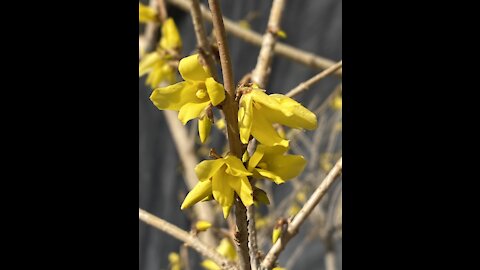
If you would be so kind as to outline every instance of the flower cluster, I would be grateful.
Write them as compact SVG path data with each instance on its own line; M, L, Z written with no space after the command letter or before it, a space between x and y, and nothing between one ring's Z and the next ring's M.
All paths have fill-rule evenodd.
M243 91L239 101L238 124L241 142L246 145L254 137L258 143L254 152L250 157L246 152L241 159L231 154L219 156L212 160L205 160L196 165L195 172L199 181L193 189L189 192L181 205L181 209L185 209L199 202L213 199L217 201L222 208L224 217L228 217L236 195L245 206L250 206L254 201L268 203L268 199L264 191L251 185L251 178L267 179L280 184L299 175L307 164L303 156L287 154L289 143L285 136L277 131L275 125L282 125L299 129L315 129L317 125L317 120L314 114L299 103L283 95L277 94L266 95L265 91L254 85ZM179 112L178 118L184 124L193 119L198 118L199 136L203 144L208 138L213 120L213 108L217 107L222 104L226 96L224 87L212 77L211 71L204 65L200 55L196 54L180 59L178 69L184 81L164 87L154 89L150 97L154 105L161 110L174 110Z
M161 82L165 82L171 84L176 81L176 77L174 64L178 57L178 53L181 49L182 45L182 41L175 23L172 18L168 18L163 24L161 28L162 36L154 51L143 56L139 64L139 76L141 77L148 73L146 83L153 88L158 86ZM140 3L139 14L139 22L158 22L158 15L154 10L141 4Z

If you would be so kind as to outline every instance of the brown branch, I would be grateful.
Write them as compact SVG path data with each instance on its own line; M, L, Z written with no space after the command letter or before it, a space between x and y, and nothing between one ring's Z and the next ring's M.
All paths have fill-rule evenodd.
M322 182L315 191L310 197L299 212L293 219L290 224L289 224L285 234L274 244L267 254L261 265L261 270L271 269L275 263L278 257L288 243L291 238L295 236L298 232L299 228L307 218L315 207L320 201L337 178L341 174L342 168L342 158L340 158Z
M307 90L313 85L317 83L327 76L333 73L342 67L342 61L339 61L339 62L333 65L327 69L314 76L308 80L299 84L299 85L294 88L285 94L286 96L291 97L292 97Z
M218 82L218 76L216 70L215 61L213 57L213 52L207 37L202 16L200 6L199 0L190 0L191 5L190 12L192 19L194 27L200 55L203 57L211 72L214 79Z
M252 270L257 270L260 263L258 251L257 234L256 230L255 217L255 205L252 205L247 208L248 230L248 245Z
M235 101L236 90L235 87L232 67L222 14L220 5L217 0L208 0L212 15L214 31L218 46L223 77L224 86L227 93L225 100L222 107L225 115L229 145L230 149L230 153L240 159L243 153L242 144L240 140L237 115L238 113L238 105ZM240 270L251 270L248 249L248 232L247 227L246 208L236 194L235 203L235 210L237 230L236 234L236 247L239 259Z
M252 80L262 88L266 87L266 86L270 72L274 51L275 46L277 39L277 33L280 29L280 24L285 4L285 0L274 0L272 6L269 19L266 33L264 34L262 44L255 69L252 74Z
M166 7L165 0L157 0L157 7L159 12L158 13L160 20L161 23L163 24L168 17L168 15Z
M282 43L277 43L274 49L275 53L283 57L287 58L296 62L313 68L322 70L332 66L335 62L331 60L321 57L309 52L304 51L289 45ZM233 35L253 45L261 46L262 44L263 36L253 31L243 28L233 21L226 18L223 19L227 31ZM190 6L187 0L168 0L169 3L189 13ZM200 5L203 18L212 23L212 17L208 10L204 5ZM334 74L340 75L343 73L339 70Z
M156 30L157 30L159 26L158 23L150 22L145 25L145 29L143 35L139 36L139 59L140 57L140 53L143 49L146 53L154 48L154 42ZM154 8L155 8L155 0L150 0L149 5L149 7Z
M202 255L212 260L223 269L237 269L233 263L218 253L212 248L207 246L198 239L198 238L191 234L164 220L149 213L144 210L139 208L139 219L147 224L152 226L164 232L185 243L192 248L198 252Z

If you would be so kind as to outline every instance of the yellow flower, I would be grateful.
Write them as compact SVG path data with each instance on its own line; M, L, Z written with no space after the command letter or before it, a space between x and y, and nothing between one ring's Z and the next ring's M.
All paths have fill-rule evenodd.
M286 268L279 267L276 267L272 268L272 270L286 270Z
M230 240L226 238L225 238L223 239L222 239L219 245L216 249L217 252L221 255L232 261L236 261L237 255L234 247ZM206 269L209 270L221 270L221 268L211 260L204 260L201 265Z
M254 153L248 162L248 171L252 172L255 178L266 178L272 180L277 184L281 184L290 179L300 174L303 170L306 164L306 161L303 156L297 155L285 155L287 148L279 145L271 147L265 145L259 144Z
M157 87L162 82L167 82L168 84L172 84L176 82L175 70L168 62L176 59L175 58L174 54L180 50L182 46L181 39L175 23L172 18L168 18L162 26L162 36L156 50L144 56L139 64L139 77L149 73L146 82L149 85L153 88Z
M158 20L158 15L156 11L154 9L139 2L139 22L144 23L153 22L157 22Z
M143 57L139 64L139 78L148 73L147 81L145 82L153 88L157 87L161 82L165 82L171 84L176 82L175 71L173 67L169 65L168 61L165 56L157 51L153 52L148 54Z
M253 174L246 170L241 160L228 154L226 157L213 160L204 160L195 167L195 172L199 180L197 184L187 195L181 207L182 210L189 207L211 195L222 206L224 217L227 218L234 201L234 192L238 195L245 206L250 206L253 202L253 189L247 177Z
M199 118L199 132L202 143L207 139L211 127L211 123L206 115L211 103L214 107L221 103L225 98L225 91L222 85L214 80L211 76L210 71L200 63L198 54L181 59L179 63L179 72L185 81L180 82L166 87L155 89L151 95L150 98L156 107L162 110L172 110L179 111L178 118L185 125L190 119Z
M257 139L261 143L269 146L280 145L288 147L288 141L279 136L271 124L276 123L288 126L292 128L303 128L311 130L317 128L317 117L310 111L297 102L292 99L280 94L274 94L268 95L259 89L255 89L243 94L240 100L240 104L238 116L240 135L242 143L247 144L251 135Z
M174 20L172 18L168 18L163 24L161 30L162 31L162 35L159 43L161 48L168 50L175 50L179 51L182 47L182 41Z

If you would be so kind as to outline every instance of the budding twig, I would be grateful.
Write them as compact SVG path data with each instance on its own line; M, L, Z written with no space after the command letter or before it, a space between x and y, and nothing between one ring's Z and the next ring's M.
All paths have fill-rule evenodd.
M285 4L285 0L274 0L271 8L269 20L267 30L263 37L262 45L260 51L258 58L256 67L252 75L252 80L262 88L266 87L266 83L267 83L270 72L274 51L275 45L277 40L277 36L276 31L272 31L272 29L280 29L280 23L282 16Z
M317 83L324 78L342 67L342 61L339 61L339 62L333 65L327 69L323 71L306 81L299 84L299 85L288 92L285 95L289 97L292 97L300 93L309 89L313 84Z
M164 232L185 243L192 248L198 252L202 255L212 260L223 269L228 269L235 270L239 269L233 263L218 253L212 248L207 246L203 243L196 237L183 230L172 224L162 219L151 214L144 210L139 208L139 219L144 222Z
M330 171L326 177L307 201L299 212L292 220L289 225L285 235L280 238L272 247L267 254L264 260L262 261L260 269L264 270L271 269L275 263L278 257L288 243L290 239L296 235L300 227L310 214L315 207L320 201L341 173L342 169L342 158L340 158L335 165Z
M312 53L301 50L292 46L281 43L277 43L274 49L274 52L279 55L301 64L305 65L309 67L322 70L332 66L335 62L331 60L318 56ZM251 30L243 28L233 21L226 18L224 18L225 27L228 32L237 37L253 45L262 46L263 36ZM189 12L190 6L187 0L168 0L168 2L185 11ZM208 21L212 22L212 17L206 6L200 5L203 18ZM342 72L339 70L334 73L341 76Z

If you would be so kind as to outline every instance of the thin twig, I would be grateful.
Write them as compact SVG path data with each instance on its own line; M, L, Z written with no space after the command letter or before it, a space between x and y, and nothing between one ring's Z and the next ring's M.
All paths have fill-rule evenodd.
M327 69L323 71L306 81L299 84L299 85L288 92L285 95L289 97L292 97L302 92L307 90L314 84L318 82L327 76L333 73L337 70L342 67L342 61L339 61L339 62L333 65Z
M157 0L158 13L160 20L161 23L163 24L168 17L168 15L166 7L165 0Z
M289 224L285 234L274 244L267 254L261 265L261 270L267 269L271 269L276 261L279 255L283 250L288 243L290 239L298 233L299 228L307 218L315 207L326 193L330 187L341 173L342 169L342 158L340 158L319 186L304 205L297 215L293 219L290 224Z
M243 151L239 133L237 113L238 115L238 105L235 101L236 92L230 55L226 37L225 28L220 5L217 0L209 0L209 6L211 10L213 22L213 26L219 50L220 59L222 70L224 86L227 93L222 107L224 112L227 129L230 153L239 158L241 158ZM237 229L236 236L236 247L239 259L239 265L241 270L251 270L248 248L248 232L247 225L246 208L240 200L235 194L235 212Z
M143 35L139 36L139 58L141 58L141 53L143 49L144 52L148 52L154 48L154 41L156 32L159 26L159 24L154 22L150 22L145 25L145 29ZM153 8L157 7L156 6L155 0L150 0L149 5L149 7Z
M257 236L255 220L255 205L252 204L252 205L247 208L248 228L248 245L249 249L250 259L252 270L257 270L260 263L260 260L258 252Z
M275 45L278 37L276 32L280 30L280 24L285 4L285 0L274 0L272 6L268 23L267 30L263 37L262 45L260 51L255 69L252 74L252 80L262 88L266 87L266 86L270 72L274 51Z
M321 57L309 52L304 51L289 45L282 43L277 43L274 49L275 53L279 55L287 58L296 62L313 68L322 70L332 66L335 62L331 60ZM261 46L263 37L259 33L243 28L233 21L226 18L224 18L224 22L226 30L233 35L253 45ZM190 6L188 0L168 0L168 2L189 13ZM205 6L201 5L201 10L203 18L208 21L212 22L212 17ZM334 73L340 76L342 73L341 69Z
M214 79L218 82L218 76L216 70L215 62L213 56L213 52L207 37L201 12L199 0L190 0L191 4L190 12L192 19L194 27L200 55L203 57L211 72Z
M198 239L198 238L191 234L164 220L149 213L144 210L139 208L139 219L147 224L152 226L162 231L187 244L202 255L210 259L220 266L224 269L237 269L233 263L218 253L212 248L207 246Z

